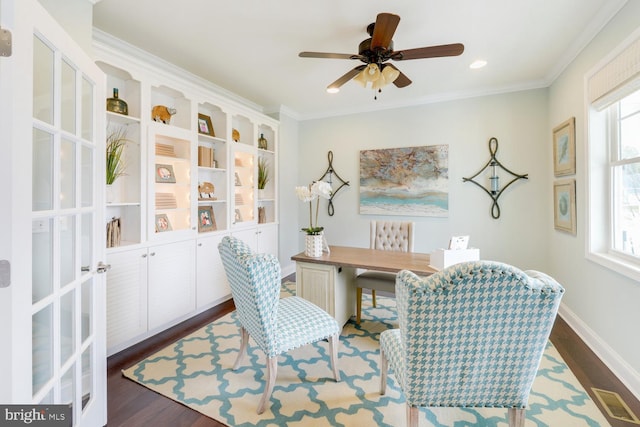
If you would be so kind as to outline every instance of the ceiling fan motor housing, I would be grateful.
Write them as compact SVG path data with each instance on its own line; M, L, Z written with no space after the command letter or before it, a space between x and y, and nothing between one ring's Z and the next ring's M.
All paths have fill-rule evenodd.
M390 53L393 52L393 42L392 40L386 48L380 48L373 50L371 48L371 44L372 38L369 38L362 41L359 45L358 51L362 61L366 63L375 63L379 64L389 59L390 57Z

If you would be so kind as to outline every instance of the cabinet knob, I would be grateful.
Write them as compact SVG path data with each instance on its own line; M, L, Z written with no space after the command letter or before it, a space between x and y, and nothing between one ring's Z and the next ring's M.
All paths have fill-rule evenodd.
M150 256L154 256L157 254L155 252L151 252L150 255Z
M145 254L142 254L142 258L146 258L147 256L146 252Z
M202 243L198 243L198 246L201 247L202 245Z

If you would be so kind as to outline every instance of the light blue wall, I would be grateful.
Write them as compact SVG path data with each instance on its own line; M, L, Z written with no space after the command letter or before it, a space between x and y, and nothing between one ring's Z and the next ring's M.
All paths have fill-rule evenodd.
M547 149L549 137L546 109L547 90L543 89L369 113L300 122L299 148L299 173L297 185L307 184L321 176L327 168L327 153L330 149L334 155L334 169L351 185L339 192L334 201L335 214L332 218L327 215L324 201L320 216L320 225L324 226L328 244L369 247L369 221L373 219L411 220L415 221L415 251L428 252L447 245L450 235L470 234L470 245L480 248L482 257L512 263L524 269L546 266L546 241L539 236L540 231L548 229L553 224L548 207L550 203L546 177L549 172L551 151ZM359 215L359 153L361 149L447 144L449 148L449 216L445 218ZM499 220L491 217L491 198L472 183L463 183L462 178L472 176L489 161L488 141L492 136L499 140L498 160L515 173L528 173L530 178L513 184L499 199L501 214ZM300 249L303 237L297 230L308 223L308 206L298 201L298 227L290 226L293 239L297 233ZM280 190L293 192L293 185ZM507 177L503 174L502 183L507 183Z
M637 338L636 326L640 324L640 284L586 259L586 195L587 187L585 169L587 163L586 156L587 119L585 113L584 79L586 74L633 32L639 28L640 1L630 1L575 60L553 84L549 93L549 120L553 127L572 116L576 118L577 202L578 232L576 237L560 233L550 233L547 247L550 254L548 271L564 284L567 290L564 301L568 314L575 317L575 325L609 364L639 396L640 392L640 342Z

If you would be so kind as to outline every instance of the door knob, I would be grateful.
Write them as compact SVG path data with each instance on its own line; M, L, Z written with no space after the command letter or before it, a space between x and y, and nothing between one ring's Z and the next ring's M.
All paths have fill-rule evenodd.
M99 262L96 271L100 274L104 273L107 271L111 268L111 265L109 264L104 264L103 262Z

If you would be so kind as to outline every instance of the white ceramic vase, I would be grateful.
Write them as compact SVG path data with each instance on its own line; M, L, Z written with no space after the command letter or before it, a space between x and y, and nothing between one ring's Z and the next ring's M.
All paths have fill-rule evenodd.
M317 235L305 235L305 255L311 257L318 257L322 256L323 250L323 237L322 233Z
M106 185L106 190L105 195L106 203L113 203L115 200L115 189L113 185Z

